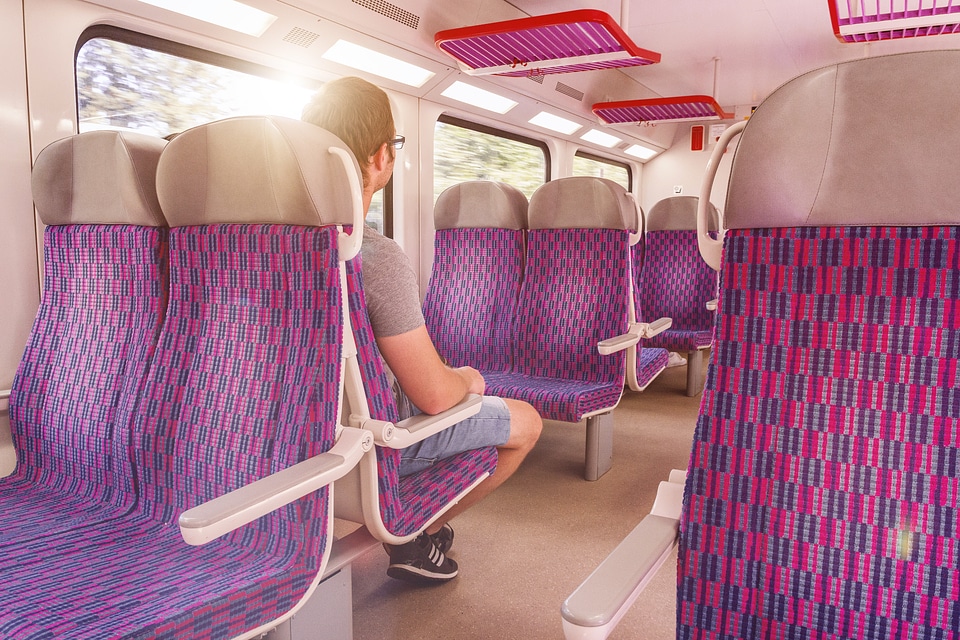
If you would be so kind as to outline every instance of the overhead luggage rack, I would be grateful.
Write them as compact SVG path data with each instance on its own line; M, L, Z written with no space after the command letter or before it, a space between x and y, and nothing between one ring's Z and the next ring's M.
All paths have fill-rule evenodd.
M691 95L661 98L597 103L593 105L592 110L604 124L625 124L649 122L664 123L703 120L718 120L734 118L733 114L724 111L712 97L704 95Z
M950 34L960 32L960 3L956 0L828 0L834 32L839 41L847 43L866 42L933 35Z
M646 65L660 62L661 54L638 48L610 15L598 10L585 9L439 31L434 38L438 48L457 60L461 70L470 75L532 76L548 74Z

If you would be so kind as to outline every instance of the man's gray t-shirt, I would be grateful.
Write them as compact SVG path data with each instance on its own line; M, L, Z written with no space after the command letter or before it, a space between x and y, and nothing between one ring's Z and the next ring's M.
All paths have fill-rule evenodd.
M417 279L409 260L396 242L384 236L371 227L365 224L361 253L365 301L373 333L378 338L394 336L409 332L425 324L421 308ZM401 420L413 414L412 405L400 389L392 372L384 361L383 365L387 373L388 381L393 388Z

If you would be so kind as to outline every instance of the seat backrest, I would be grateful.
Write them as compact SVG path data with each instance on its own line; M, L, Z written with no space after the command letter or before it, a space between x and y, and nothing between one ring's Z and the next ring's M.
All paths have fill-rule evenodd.
M628 330L630 259L629 236L636 228L636 206L621 186L609 180L590 177L570 177L547 182L534 193L529 205L527 257L518 310L514 371L527 375L597 382L624 381L625 357L623 352L602 356L598 353L597 342L624 333Z
M338 138L314 125L279 117L243 117L227 119L187 130L169 143L158 169L158 195L171 226L170 260L171 290L169 309L145 394L146 400L136 422L135 456L143 498L138 507L148 518L176 524L180 512L331 448L339 419L344 311L338 225L354 223L352 183L358 186L359 167ZM328 490L321 489L225 536L221 542L289 558L292 567L320 567L326 545L330 510Z
M31 180L37 211L45 226L43 290L36 318L13 384L10 402L11 431L19 458L14 477L51 486L74 495L122 507L131 505L134 497L129 457L130 423L156 341L165 308L167 228L157 199L155 183L156 167L165 142L160 138L128 132L96 131L60 139L40 151ZM57 528L56 521L65 514L53 511L45 525L48 532Z
M678 580L678 637L725 638L941 638L956 637L960 615L960 529L956 527L960 425L960 186L954 171L960 152L960 51L937 51L862 59L816 70L787 83L764 101L745 126L732 166L727 200L716 340L696 429L685 493ZM889 126L892 114L910 115Z
M455 185L442 192L437 200L434 211L436 229L433 266L423 306L426 326L439 352L454 366L468 365L485 372L510 370L512 360L513 325L523 269L524 235L528 204L526 196L518 189L502 182L472 181Z
M643 265L636 273L637 309L638 317L646 321L667 316L673 319L673 330L694 331L707 331L712 328L714 313L707 310L706 303L717 296L717 274L701 257L698 250L696 213L699 198L692 196L675 196L657 202L646 216L644 237L642 241ZM709 210L713 220L717 219L717 209L710 203ZM642 250L635 249L635 255Z

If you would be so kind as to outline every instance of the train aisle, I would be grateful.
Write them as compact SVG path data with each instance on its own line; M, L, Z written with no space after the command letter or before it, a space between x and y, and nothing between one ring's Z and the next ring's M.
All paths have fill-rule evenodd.
M452 522L457 536L451 555L460 564L460 575L451 583L434 587L416 587L386 577L387 555L374 550L353 563L354 637L358 640L487 639L562 640L560 609L562 602L651 509L659 481L665 480L672 468L686 469L700 397L685 397L685 367L668 369L642 394L626 391L616 413L614 467L596 483L582 480L584 426L547 421L540 441L515 476L487 499ZM611 640L643 637L654 640L674 638L676 553L612 633Z

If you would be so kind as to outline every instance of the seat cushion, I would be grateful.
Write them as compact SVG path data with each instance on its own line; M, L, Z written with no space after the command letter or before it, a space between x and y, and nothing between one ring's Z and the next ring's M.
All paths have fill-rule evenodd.
M543 418L576 423L587 414L616 407L623 392L623 380L612 382L598 383L552 378L535 377L517 373L494 373L485 376L487 395L523 400L531 404Z
M230 638L274 619L298 603L317 571L298 560L296 547L281 555L264 554L254 547L235 546L221 539L199 547L185 544L177 526L141 517L125 521L122 526L107 524L82 529L21 546L17 560L0 565L0 580L6 587L0 591L0 636L11 638L47 638L98 639L108 636L121 638ZM319 522L325 534L327 520Z
M670 351L684 351L689 352L707 348L712 344L713 330L696 331L692 330L675 330L671 328L643 342L647 347L660 348Z
M669 352L665 349L645 347L641 349L637 362L637 381L641 387L645 387L661 373L666 368L669 358Z

